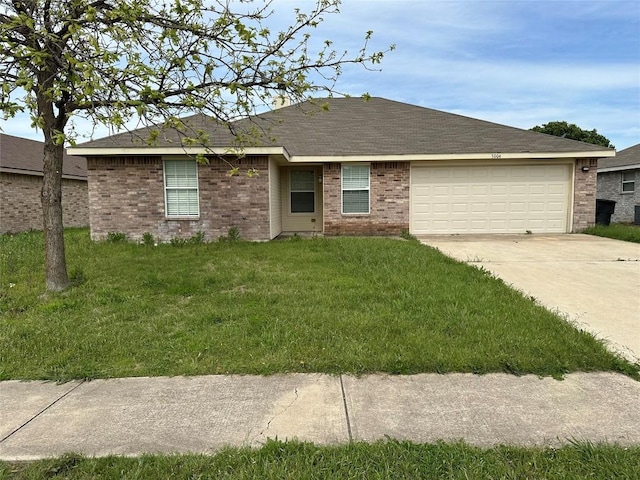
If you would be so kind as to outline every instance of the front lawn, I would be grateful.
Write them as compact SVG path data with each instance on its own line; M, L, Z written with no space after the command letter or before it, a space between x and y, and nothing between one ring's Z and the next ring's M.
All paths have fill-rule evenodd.
M125 457L87 458L71 455L24 464L0 463L0 477L15 480L40 479L158 479L162 478L183 479L205 478L218 479L429 479L556 479L560 480L581 479L638 479L640 470L640 447L629 447L576 443L560 448L528 448L508 446L481 448L459 443L416 444L396 441L351 444L340 446L317 446L307 443L270 441L261 449L229 448L210 456L200 455Z
M627 224L611 224L607 226L597 224L587 229L583 233L631 242L640 243L640 226Z
M69 271L76 285L60 294L44 293L42 234L32 233L0 237L0 379L53 379L237 373L246 374L272 374L282 372L386 372L404 374L424 372L504 372L559 376L572 371L621 371L637 377L639 369L611 353L589 334L578 330L483 271L445 257L437 251L412 241L376 238L332 238L298 239L260 243L238 242L148 246L125 243L92 243L86 230L66 231Z

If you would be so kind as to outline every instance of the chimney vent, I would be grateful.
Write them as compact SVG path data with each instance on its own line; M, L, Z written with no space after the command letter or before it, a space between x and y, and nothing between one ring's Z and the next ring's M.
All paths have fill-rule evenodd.
M277 95L276 95L273 100L273 109L275 110L281 108L286 107L291 105L291 100L286 94L282 93Z

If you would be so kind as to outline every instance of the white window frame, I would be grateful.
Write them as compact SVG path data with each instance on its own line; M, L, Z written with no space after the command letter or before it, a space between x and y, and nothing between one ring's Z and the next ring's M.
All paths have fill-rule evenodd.
M163 184L165 207L165 218L183 218L196 219L200 217L199 194L198 165L196 160L186 159L174 160L176 159L165 159L163 162ZM168 186L167 181L167 177L168 165L174 165L178 163L184 163L187 162L193 164L195 168L195 186L191 185L185 186ZM196 200L196 213L185 213L169 214L169 191L178 191L181 190L195 192Z
M621 188L621 192L624 194L630 194L635 192L635 171L623 171L621 175L621 181L622 179ZM625 186L629 186L628 185L632 186L630 190L625 190ZM628 175L632 178L628 179L625 179L625 175Z
M343 215L370 215L371 195L371 190L370 186L371 182L371 168L369 164L342 164L341 169L341 210ZM368 200L367 205L367 212L345 212L344 192L353 192L355 191L367 191ZM348 185L346 186L351 188L345 188L345 171L351 168L367 168L367 187L352 187Z
M313 167L309 169L293 169L289 171L289 213L292 215L311 215L316 213L316 183L316 171ZM293 212L292 209L293 204L292 201L292 193L313 193L313 210L310 212ZM299 171L312 172L313 186L312 190L294 190L293 187L292 177L295 172L301 172Z

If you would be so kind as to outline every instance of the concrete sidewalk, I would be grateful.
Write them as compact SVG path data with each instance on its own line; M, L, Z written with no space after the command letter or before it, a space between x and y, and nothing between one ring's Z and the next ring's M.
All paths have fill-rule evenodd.
M225 376L134 378L72 382L60 385L44 382L0 381L0 460L30 460L73 451L92 456L162 453L211 452L225 446L260 446L267 438L296 439L323 444L331 444L392 438L422 442L463 439L472 444L561 445L573 439L597 442L615 442L623 445L640 444L640 383L622 375L610 373L570 374L563 381L533 376L451 374L447 375L427 374L408 376L369 375L360 377L299 374L268 376Z

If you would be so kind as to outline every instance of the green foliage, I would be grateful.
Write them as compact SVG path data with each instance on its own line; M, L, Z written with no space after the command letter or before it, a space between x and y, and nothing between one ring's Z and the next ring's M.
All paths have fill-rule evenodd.
M146 246L153 246L156 244L155 240L153 236L150 232L145 232L142 237L141 243Z
M96 123L121 129L133 118L164 120L164 127L184 131L181 141L185 145L207 145L210 140L201 128L188 132L178 117L185 113L202 112L223 123L252 113L256 104L269 104L274 93L284 93L297 101L312 96L318 91L332 92L344 64L359 64L369 69L379 64L387 51L373 52L367 51L372 32L363 32L362 47L352 54L333 49L332 41L313 45L309 32L328 16L339 13L337 0L316 1L306 12L298 8L291 24L278 33L269 29L271 10L260 4L169 0L162 3L146 0L115 2L100 2L59 0L24 2L0 0L0 49L3 53L0 62L0 111L9 118L20 111L28 111L41 130L54 132L52 140L60 145L73 136L65 127L74 114L81 114ZM148 140L152 145L159 138L156 130ZM48 115L48 108L56 106L58 114Z
M170 239L169 244L174 247L182 247L186 245L187 245L188 241L187 239L180 237L174 237Z
M418 239L407 230L402 230L400 237L404 239L410 241L418 242Z
M186 455L147 455L136 458L117 456L98 458L81 457L71 454L62 457L18 464L0 463L0 476L15 480L48 478L83 479L87 478L140 479L174 478L178 480L199 478L232 479L462 479L474 480L497 479L568 480L589 479L638 479L640 468L640 447L597 444L578 442L560 447L533 447L499 446L484 448L469 445L463 442L420 444L405 441L389 440L370 443L358 442L345 445L320 446L296 441L267 440L261 448L226 448L211 455L196 454Z
M296 7L294 21L279 32L273 32L267 27L273 12L262 2L215 2L171 0L160 2L152 0L93 1L87 0L38 0L26 1L0 0L0 111L5 119L27 111L34 126L44 133L46 164L59 166L44 169L45 185L53 185L47 195L55 206L60 206L63 144L76 142L76 133L68 124L76 115L115 131L125 129L136 118L144 125L161 123L160 127L150 128L148 138L139 139L149 145L156 145L164 128L178 131L183 146L211 146L203 129L188 128L179 117L197 112L207 115L222 128L231 121L253 113L256 105L269 104L274 93L287 94L294 102L316 96L318 92L333 94L344 65L355 64L373 70L388 51L369 52L370 31L364 34L361 48L354 54L332 49L331 41L319 48L311 42L309 32L329 15L338 13L339 0L323 0L313 3L307 13ZM63 290L69 284L64 263L61 219L52 213L46 221L47 246L46 283L51 290ZM237 148L246 144L240 132L236 132ZM249 169L249 177L258 173Z
M191 237L189 239L189 243L196 245L205 243L205 235L203 231L199 231Z
M219 242L236 242L240 240L240 234L239 229L235 226L228 228L228 232L227 235L223 235L218 238Z
M605 237L626 241L637 243L640 243L640 226L627 224L611 224L609 225L595 225L583 231L583 233L588 234Z
M121 232L108 232L106 239L107 243L123 243L127 241L127 237L125 233Z
M638 376L638 369L606 350L602 343L588 333L580 331L494 277L415 242L378 238L323 238L255 243L238 241L193 244L185 240L178 249L163 243L152 249L133 242L119 243L91 242L87 230L67 230L66 237L71 272L76 272L79 282L64 292L42 294L42 233L0 237L0 379L51 379L236 373L243 374L270 374L290 372L384 372L404 374L427 372L499 372L558 376L575 371L612 370Z
M536 126L530 129L535 132L542 133L598 145L609 148L614 148L609 139L598 133L596 129L590 130L584 130L576 125L574 124L569 124L565 121L554 121L540 126Z

